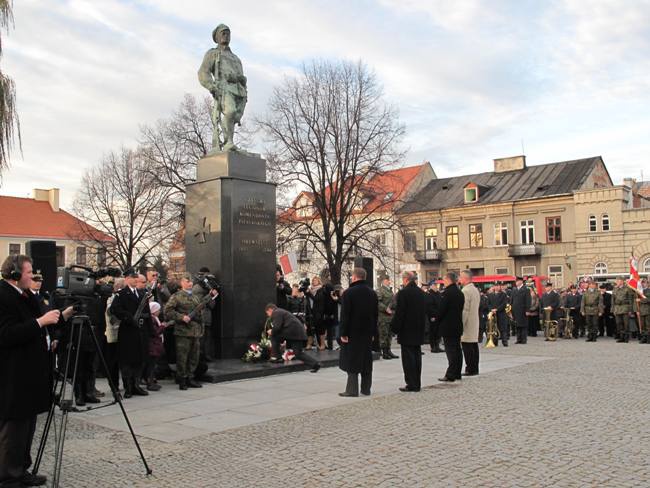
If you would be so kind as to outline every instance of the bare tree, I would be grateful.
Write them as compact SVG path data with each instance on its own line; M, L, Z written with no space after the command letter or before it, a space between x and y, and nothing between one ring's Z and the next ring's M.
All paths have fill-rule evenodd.
M75 238L83 242L90 242L98 250L124 269L132 266L136 267L149 258L157 255L160 247L164 248L177 229L177 215L168 203L171 189L160 185L152 176L147 167L147 160L138 152L122 148L118 153L111 152L96 166L88 170L85 174L73 205L74 211L81 222ZM104 235L109 235L113 239L108 243Z
M185 188L187 184L193 182L196 176L196 163L211 150L213 126L212 121L212 97L207 96L199 100L187 93L179 106L168 118L160 119L153 125L143 125L140 129L140 141L141 151L148 164L149 172L161 187L170 189L170 202L178 207L181 217L185 198ZM244 126L238 132L238 146L244 148L249 145L251 131Z
M362 63L318 61L305 66L298 78L285 79L285 83L275 89L269 103L268 115L256 121L266 136L269 146L267 157L277 182L282 186L290 185L304 192L290 211L283 213L279 221L280 230L287 241L300 237L312 245L326 261L332 283L340 283L342 266L353 256L360 254L381 256L376 235L395 228L397 224L390 211L398 198L376 187L377 177L400 161L403 155L398 148L405 129L399 122L396 109L384 102L382 89L375 75Z
M14 140L17 136L19 147L20 147L20 126L15 104L15 85L13 80L0 71L0 174L9 167L9 157L14 145ZM13 2L9 0L0 0L0 27L6 28L13 23L13 17L12 8ZM1 36L0 38L0 57L2 52Z

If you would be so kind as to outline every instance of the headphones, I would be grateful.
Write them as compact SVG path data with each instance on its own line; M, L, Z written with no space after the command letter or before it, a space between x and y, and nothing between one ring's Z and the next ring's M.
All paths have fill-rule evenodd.
M18 267L18 255L13 255L12 258L13 269L9 272L8 278L15 281L19 281L20 280L22 276L22 272Z

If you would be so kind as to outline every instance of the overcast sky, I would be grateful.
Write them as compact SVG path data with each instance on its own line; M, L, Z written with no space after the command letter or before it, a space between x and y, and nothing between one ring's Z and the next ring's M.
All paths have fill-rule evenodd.
M529 165L602 155L616 184L625 176L650 179L650 0L481 1L477 0L276 1L212 0L17 0L14 5L15 29L3 34L2 70L16 81L24 156L14 153L11 170L5 174L0 193L28 197L33 187L60 187L63 206L69 208L84 169L96 163L106 151L135 144L139 125L169 115L185 94L204 95L195 75L205 51L212 46L211 31L220 22L228 23L232 32L231 48L242 60L249 83L249 101L245 117L264 111L272 87L297 71L304 61L316 58L363 60L379 74L388 101L396 103L407 130L405 165L430 160L439 177L491 170L493 158L525 153Z

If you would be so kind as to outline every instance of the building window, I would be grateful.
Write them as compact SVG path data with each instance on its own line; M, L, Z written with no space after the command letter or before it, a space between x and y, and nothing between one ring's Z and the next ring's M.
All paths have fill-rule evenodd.
M536 275L536 266L522 266L521 269L521 275L524 276L532 276Z
M597 230L597 220L595 215L590 215L588 221L589 231L592 232L596 232Z
M610 222L608 214L604 214L603 213L601 222L603 231L609 231L610 229Z
M547 239L547 243L554 243L561 242L561 217L546 217Z
M76 248L76 264L81 265L86 265L86 248L82 246Z
M304 261L309 259L309 255L308 244L307 240L303 238L304 239L299 239L296 241L296 245L298 257L299 260Z
M417 244L416 243L416 233L413 231L408 231L404 233L404 239L403 248L404 252L415 252Z
M458 226L447 226L446 229L446 239L447 249L459 249L459 230Z
M548 268L548 275L549 279L553 285L556 289L564 287L563 278L563 265L549 265Z
M11 243L9 245L9 255L11 256L15 256L20 255L21 251L21 244L17 244Z
M464 191L465 203L473 203L477 202L478 198L478 192L477 188L473 187L468 187L470 188L465 188Z
M97 255L97 266L102 267L106 266L106 259L107 255L106 250L102 248L98 250Z
M65 265L65 259L66 255L65 248L64 246L56 246L56 257L57 267L64 267Z
M470 248L478 248L483 247L482 224L469 224L470 244Z
M429 283L438 280L439 276L439 270L427 270L426 273L426 282Z
M645 273L650 273L650 258L647 258L644 262L642 268L642 272Z
M495 267L495 274L500 275L507 275L509 271L510 270L506 267Z
M376 244L379 246L385 247L387 243L386 233L384 232L379 232L375 237Z
M494 224L494 246L504 246L508 245L508 227L506 222L498 222Z
M425 250L432 250L437 249L437 228L429 228L424 230L425 242Z
M600 275L607 274L608 270L608 267L606 263L602 262L599 262L595 264L594 269L594 274L596 275Z
M534 220L530 219L528 220L524 220L520 221L520 226L521 244L531 244L535 242Z

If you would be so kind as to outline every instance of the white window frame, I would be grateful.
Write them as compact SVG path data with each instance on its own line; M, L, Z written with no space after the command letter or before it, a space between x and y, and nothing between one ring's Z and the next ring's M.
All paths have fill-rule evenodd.
M532 265L534 266L521 266L521 276L533 276L537 274L536 271L536 266Z
M504 247L508 245L509 236L508 235L508 226L507 222L498 222L494 224L494 235L493 233L495 247ZM505 234L505 243L503 238Z
M464 199L465 203L474 203L478 202L478 188L476 187L469 187L464 189ZM473 192L474 198L472 199L468 198L468 192Z
M563 265L549 265L547 274L551 282L556 289L562 288L564 285L564 279L563 272L564 268ZM559 271L551 271L551 268L559 268Z
M425 250L433 250L437 248L438 227L424 228L424 238ZM427 235L427 231L434 231L432 235Z
M601 230L605 232L609 231L611 228L611 222L608 214L606 213L601 216Z
M497 275L508 275L509 273L509 268L507 267L496 267L494 268L496 276Z
M589 215L588 220L588 231L591 232L596 232L597 230L597 220L596 216L592 214L593 215Z
M607 263L603 262L597 262L594 266L594 275L603 275L608 273L608 267Z
M535 241L535 224L534 219L519 220L520 234L521 244L533 244Z
M646 273L650 273L650 257L649 257L645 259L641 268L642 271L640 272Z

